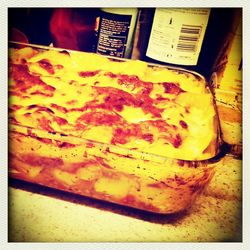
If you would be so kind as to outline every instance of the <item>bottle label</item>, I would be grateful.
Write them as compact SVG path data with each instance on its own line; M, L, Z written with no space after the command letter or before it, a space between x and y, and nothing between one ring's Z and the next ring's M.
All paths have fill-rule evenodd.
M124 15L114 14L103 12L102 13L99 20L98 39L96 52L102 54L118 57L124 57L125 50L127 45L128 37L132 15Z
M210 9L206 8L168 8L170 9L162 8L156 8L154 17L146 55L147 56L153 59L167 63L182 65L197 65L197 64L209 17Z

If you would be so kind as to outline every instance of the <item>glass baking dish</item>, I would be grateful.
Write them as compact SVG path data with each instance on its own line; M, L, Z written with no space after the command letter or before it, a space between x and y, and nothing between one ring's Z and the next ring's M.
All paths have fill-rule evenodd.
M75 135L58 132L50 132L43 130L11 123L9 127L9 171L10 177L90 197L161 214L176 213L187 209L192 205L196 197L200 194L212 177L214 173L213 167L209 165L210 159L192 161L163 156L139 150L91 140ZM17 43L11 43L11 47L26 46L43 50L63 50L37 45L28 45ZM205 82L205 79L197 73L182 69L171 67L167 67L174 71L192 75ZM214 157L219 150L220 139L218 134L211 149ZM110 58L108 59L120 62L124 59ZM158 65L149 65L154 68ZM74 53L82 53L75 51L70 51Z
M9 171L10 177L82 195L112 202L127 206L162 214L173 213L188 209L210 180L214 174L213 167L208 166L209 161L186 161L168 158L136 151L126 149L110 145L95 142L79 138L57 133L53 134L43 131L15 125L11 125L9 135Z

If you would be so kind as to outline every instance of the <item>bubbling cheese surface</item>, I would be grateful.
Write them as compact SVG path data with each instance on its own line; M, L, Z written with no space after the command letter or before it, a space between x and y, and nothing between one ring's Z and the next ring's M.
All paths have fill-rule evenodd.
M190 73L185 73L175 70L171 70L161 67L150 67L143 61L132 61L118 62L96 54L87 53L32 49L27 47L22 49L11 49L9 70L10 118L11 123L49 131L50 133L58 132L108 144L173 158L187 160L201 160L213 157L217 150L217 133L216 115L213 104L213 98L206 88L205 81Z

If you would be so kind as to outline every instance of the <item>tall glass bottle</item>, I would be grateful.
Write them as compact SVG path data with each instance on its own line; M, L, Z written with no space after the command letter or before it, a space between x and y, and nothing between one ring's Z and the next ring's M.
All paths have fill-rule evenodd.
M140 31L141 35L141 39L146 41L145 44L140 47L140 54L139 59L155 63L176 66L196 71L202 74L206 77L209 77L212 66L219 50L224 37L229 31L232 21L234 12L234 8L156 8L147 13L147 18L150 22L145 29ZM148 11L147 9L141 11Z

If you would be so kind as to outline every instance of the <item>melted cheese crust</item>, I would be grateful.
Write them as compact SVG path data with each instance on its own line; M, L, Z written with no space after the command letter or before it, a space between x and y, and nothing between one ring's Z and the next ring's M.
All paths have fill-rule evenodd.
M135 61L117 62L96 54L75 52L41 51L29 48L10 50L10 76L9 80L10 102L10 123L46 130L50 132L59 132L91 140L120 146L145 152L178 159L189 160L199 160L211 158L216 154L217 128L215 121L215 113L212 96L207 90L204 81L198 79L193 75L163 68L151 68L145 62Z

